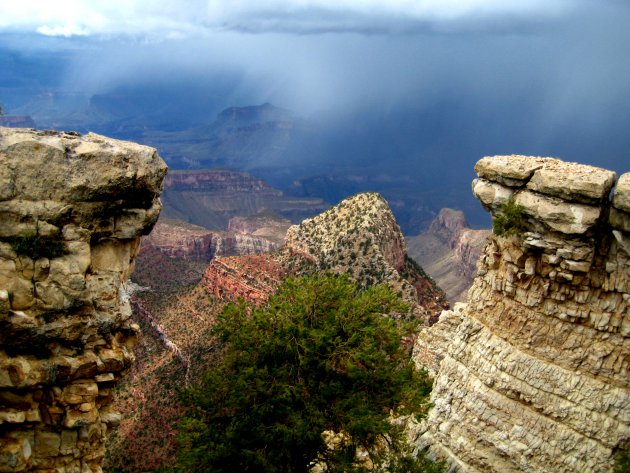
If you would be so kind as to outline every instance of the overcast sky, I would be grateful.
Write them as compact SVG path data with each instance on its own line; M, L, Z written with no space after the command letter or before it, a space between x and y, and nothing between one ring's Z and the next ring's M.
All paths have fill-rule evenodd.
M145 0L51 0L44 2L37 0L22 0L18 2L3 1L0 5L0 27L8 31L35 31L41 34L53 36L126 35L137 37L175 38L223 30L236 30L262 33L278 31L295 33L352 32L389 34L423 30L430 25L451 29L455 23L475 22L500 19L527 20L564 15L587 4L586 0L443 0L310 0L191 0L185 2Z
M498 140L517 134L537 149L555 151L554 142L588 140L592 149L610 150L621 167L620 149L628 149L630 124L630 2L626 0L196 0L181 1L131 0L30 0L0 1L0 40L5 47L70 52L71 59L63 72L63 84L68 89L94 93L129 84L156 81L216 81L227 74L232 80L223 105L243 105L268 101L306 115L325 110L353 111L377 106L381 114L407 107L423 111L443 102L453 108L441 118L452 131L470 126L468 115L474 109L476 126L485 119Z

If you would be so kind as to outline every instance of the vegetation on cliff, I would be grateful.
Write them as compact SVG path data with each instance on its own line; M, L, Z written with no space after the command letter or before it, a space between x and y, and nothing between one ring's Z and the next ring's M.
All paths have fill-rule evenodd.
M500 211L493 217L492 226L494 234L501 236L504 235L517 235L526 230L526 226L524 218L524 207L516 203L512 197L504 203L500 205Z
M192 407L180 433L179 471L228 471L307 472L317 464L328 471L441 471L439 467L420 457L411 456L402 435L402 428L392 421L392 416L425 413L431 384L425 372L416 370L411 362L408 349L402 341L413 327L399 324L383 315L406 310L405 303L387 286L381 285L362 291L349 278L326 275L287 280L264 308L256 308L243 303L227 305L211 331L224 345L224 359L206 373L198 386L185 391L182 399Z

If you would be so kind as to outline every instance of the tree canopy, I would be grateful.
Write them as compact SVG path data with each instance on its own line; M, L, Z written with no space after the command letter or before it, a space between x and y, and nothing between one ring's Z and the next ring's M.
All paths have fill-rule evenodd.
M231 472L238 471L291 473L306 472L318 464L330 472L393 471L443 471L422 456L411 456L399 425L392 421L392 416L426 412L431 383L425 372L416 370L410 360L408 344L401 343L413 328L385 315L406 311L406 305L385 285L361 291L348 277L315 276L288 280L264 307L256 308L243 303L228 305L219 316L212 332L223 344L223 361L209 370L198 385L183 392L182 398L192 409L182 425L179 439L181 447L178 463L180 471L201 472Z

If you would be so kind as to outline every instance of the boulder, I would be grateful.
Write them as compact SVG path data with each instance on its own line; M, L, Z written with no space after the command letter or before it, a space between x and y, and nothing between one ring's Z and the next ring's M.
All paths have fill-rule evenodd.
M515 202L524 207L524 212L535 219L540 220L551 228L566 234L580 234L584 233L592 227L597 221L601 213L601 208L597 206L592 206L574 203L528 191L523 191L516 194Z
M527 184L527 189L543 194L563 199L572 202L578 202L597 205L607 198L615 182L616 172L581 164L558 162L547 162L540 169L536 170Z
M630 213L630 172L624 174L620 177L618 181L614 192L613 201L613 206L617 209L626 212Z
M552 158L546 158L517 155L511 155L509 156L499 156L485 157L478 161L474 168L479 177L491 181L497 182L509 187L522 187L536 171L548 163L558 161Z

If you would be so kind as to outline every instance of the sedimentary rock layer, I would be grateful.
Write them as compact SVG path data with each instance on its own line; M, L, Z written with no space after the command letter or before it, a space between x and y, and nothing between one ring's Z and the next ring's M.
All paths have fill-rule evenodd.
M444 208L439 213L426 231L417 236L407 238L409 255L419 262L423 267L446 293L450 303L464 300L476 274L476 264L490 232L482 229L476 230L469 228L462 211Z
M131 361L137 326L130 321L131 312L123 284L130 272L141 235L148 233L157 219L161 207L159 196L166 166L154 149L94 135L0 128L0 472L28 471L41 472L99 472L107 429L121 419L110 407L114 386Z
M209 263L215 256L229 256L255 254L272 251L280 245L261 237L257 237L250 234L213 231L175 221L164 221L160 220L150 235L143 239L142 247L153 246L168 257L199 261Z
M297 221L324 210L326 206L321 199L298 198L284 196L282 192L272 187L264 181L249 174L219 169L171 171L165 180L163 197L164 205L163 215L169 218L183 220L214 230L225 230L231 218L241 215L253 215L270 212Z
M495 216L503 212L509 197L522 206L518 214L525 229L512 236L493 236L484 250L468 303L442 314L440 322L421 334L416 347L416 359L437 373L432 398L434 407L418 438L419 445L428 445L449 459L454 470L470 472L612 472L615 451L630 448L630 246L628 202L630 173L617 180L614 172L552 159L517 156L499 156L480 160L475 169L480 177L473 184L473 192ZM616 182L613 198L608 198Z

